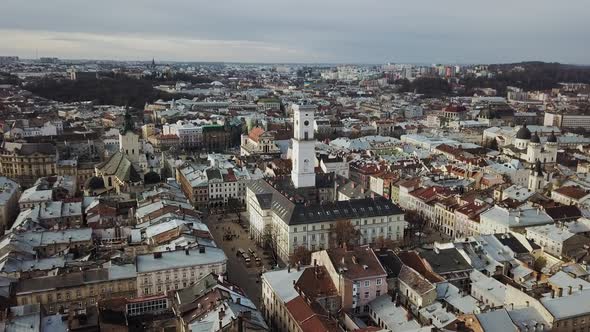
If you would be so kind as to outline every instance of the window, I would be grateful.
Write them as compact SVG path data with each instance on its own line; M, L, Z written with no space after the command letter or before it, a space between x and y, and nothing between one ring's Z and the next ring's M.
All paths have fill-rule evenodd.
M364 298L367 299L369 298L369 292L365 292L364 294Z
M381 285L382 283L382 279L381 278L377 278L376 281L376 285Z
M364 280L364 287L369 287L370 285L370 280L366 280L365 282Z

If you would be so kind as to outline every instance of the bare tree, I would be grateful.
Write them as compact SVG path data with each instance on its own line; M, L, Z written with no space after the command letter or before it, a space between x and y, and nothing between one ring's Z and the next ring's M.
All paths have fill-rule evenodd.
M418 243L421 243L422 236L426 227L427 221L422 213L415 210L408 210L405 214L405 220L408 222L411 240L417 232L418 238Z
M358 245L360 238L360 233L353 225L350 220L341 220L336 222L334 227L331 230L331 238L333 246L337 247L345 245Z
M290 257L290 263L293 267L294 266L298 264L305 265L309 265L311 261L311 251L310 251L304 246L300 246L295 249L293 253Z
M374 248L383 249L393 249L398 247L398 244L394 241L390 239L383 236L378 236L375 240L374 244Z
M270 250L273 256L273 260L278 263L278 252L279 238L278 231L274 228L272 224L267 224L264 228L262 236L262 242L264 247Z

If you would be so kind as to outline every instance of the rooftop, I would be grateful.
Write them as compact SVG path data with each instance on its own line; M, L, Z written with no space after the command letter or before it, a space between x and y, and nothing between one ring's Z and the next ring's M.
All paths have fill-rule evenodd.
M164 270L176 269L186 267L213 264L225 264L227 258L222 249L217 248L207 247L202 254L199 249L188 249L188 255L186 250L181 250L162 252L158 254L152 254L138 255L136 258L136 267L138 273L146 273ZM159 259L155 257L159 255Z
M585 289L580 292L576 292L571 295L567 295L560 297L550 298L552 297L545 297L540 300L544 307L558 320L576 317L579 316L586 316L590 311L590 289Z
M338 248L328 249L327 253L335 269L344 274L345 277L352 280L356 280L376 277L381 276L386 277L387 275L373 251L369 246L359 246L361 247L356 247L352 250L348 250L344 248Z

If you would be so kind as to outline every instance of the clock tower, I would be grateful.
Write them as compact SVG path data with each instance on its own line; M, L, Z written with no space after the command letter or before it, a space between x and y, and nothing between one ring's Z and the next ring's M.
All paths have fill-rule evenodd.
M293 124L294 132L294 136L292 140L292 169L291 178L295 188L308 187L315 187L315 149L314 128L313 124L314 118L315 106L311 105L295 105L292 106L294 120Z

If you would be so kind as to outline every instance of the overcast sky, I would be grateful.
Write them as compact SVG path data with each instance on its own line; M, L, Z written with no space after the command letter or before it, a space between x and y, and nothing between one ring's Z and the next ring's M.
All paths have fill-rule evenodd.
M268 62L311 62L372 63L399 62L426 63L491 63L535 60L590 64L590 0L568 0L561 2L543 0L283 0L0 0L0 55L15 55L32 59L36 55L66 58L141 60L161 60Z

